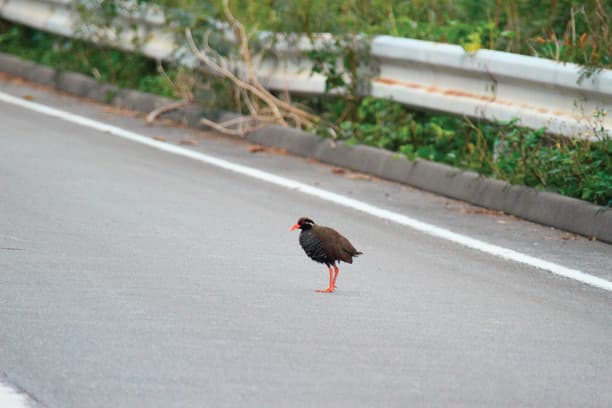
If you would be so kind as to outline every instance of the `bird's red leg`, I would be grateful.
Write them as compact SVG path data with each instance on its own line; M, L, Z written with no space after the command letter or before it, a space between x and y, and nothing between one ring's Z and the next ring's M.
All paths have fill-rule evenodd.
M337 288L336 284L336 280L338 276L339 272L339 270L338 266L334 265L333 264L334 272L335 272L334 275L332 283L333 284L333 288L335 289Z
M325 293L330 293L334 291L333 280L333 273L334 273L331 266L329 268L329 286L327 289L321 290L316 290L316 292Z

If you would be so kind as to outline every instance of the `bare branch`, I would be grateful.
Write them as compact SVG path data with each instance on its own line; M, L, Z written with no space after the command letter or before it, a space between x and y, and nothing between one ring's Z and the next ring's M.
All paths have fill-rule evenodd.
M194 54L199 59L207 65L213 68L222 74L226 78L231 80L234 84L251 92L264 101L272 110L279 123L286 127L287 125L278 108L269 96L249 83L243 81L237 77L230 71L222 67L213 61L204 53L199 50L195 44L190 29L186 28L185 30L188 42L191 49Z
M255 127L252 127L244 129L237 130L233 129L229 129L214 122L205 118L201 118L201 123L214 129L224 134L243 137L250 132L255 130L259 128L259 126Z
M146 123L149 124L153 123L160 115L183 107L188 105L191 102L187 100L182 100L162 106L155 109L148 114L146 118Z
M250 96L248 94L243 88L239 88L239 91L251 115L257 117L258 115L258 108L252 100Z
M248 41L244 27L233 15L229 7L229 0L224 0L223 3L224 11L225 15L233 29L239 42L241 56L247 71L247 80L260 91L266 93L274 102L279 108L291 111L297 115L304 116L311 121L317 121L318 117L305 111L294 107L290 103L277 98L273 95L259 82L252 63L250 51L248 47Z
M288 121L293 125L300 128L313 126L319 120L318 116L292 105L287 90L280 99L274 95L260 83L254 67L245 29L241 22L237 20L231 12L229 6L229 0L223 0L224 13L235 34L240 51L241 61L234 61L219 54L209 44L210 30L204 34L201 49L196 45L190 29L185 29L186 39L191 50L198 60L202 62L207 69L220 77L230 80L235 87L234 97L238 106L246 106L251 116L239 119L235 119L219 124L203 118L202 123L226 134L241 136L268 123L274 123L284 126L288 126ZM240 125L239 129L231 128L236 125Z
M227 128L237 125L243 126L246 123L255 122L259 121L257 117L247 116L241 116L234 118L218 124L221 126Z

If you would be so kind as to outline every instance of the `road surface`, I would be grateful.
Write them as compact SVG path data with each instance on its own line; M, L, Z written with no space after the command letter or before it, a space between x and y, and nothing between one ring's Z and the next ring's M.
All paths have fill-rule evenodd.
M4 103L0 105L0 381L26 393L35 407L400 407L432 406L535 407L551 406L602 407L612 406L612 297L610 292L468 248L310 196ZM173 143L183 140L196 141L192 149L353 197L464 234L607 279L612 272L612 246L596 242L402 186L331 168L277 152L252 153L247 144L179 128L144 126L140 117L24 84L2 80L0 90ZM303 215L341 230L363 254L353 265L342 265L336 294L315 294L314 289L327 287L327 270L306 258L288 227Z

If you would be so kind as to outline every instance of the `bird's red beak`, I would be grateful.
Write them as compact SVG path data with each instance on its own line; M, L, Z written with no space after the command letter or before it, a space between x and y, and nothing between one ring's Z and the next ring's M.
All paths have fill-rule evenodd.
M300 225L296 223L296 224L290 227L289 231L292 231L300 228Z

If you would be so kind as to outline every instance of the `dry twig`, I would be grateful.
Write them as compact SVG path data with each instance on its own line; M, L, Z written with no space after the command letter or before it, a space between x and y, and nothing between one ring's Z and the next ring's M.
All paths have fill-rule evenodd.
M182 100L162 106L155 109L148 114L146 118L146 123L149 124L153 123L161 114L178 109L182 108L191 102L187 100Z
M176 83L169 77L164 68L161 60L157 59L157 71L170 83L173 88L174 92L180 96L182 100L159 107L149 113L146 118L146 123L149 124L153 123L160 115L183 107L189 104L193 101L193 93L191 92L190 85L185 86Z
M230 80L238 90L234 93L239 105L244 105L251 114L242 121L231 121L219 124L206 119L201 122L226 134L243 135L258 128L264 124L275 123L284 126L289 126L288 121L297 127L304 128L312 127L319 120L318 116L292 105L289 101L280 99L267 90L258 80L249 49L247 36L243 25L234 17L229 8L229 0L224 0L223 4L225 15L237 38L241 58L240 69L232 69L231 61L221 55L211 48L208 42L209 32L204 35L202 44L200 49L196 44L190 29L185 29L186 39L191 50L198 59L210 70L221 77ZM237 124L241 124L238 129L230 127Z

